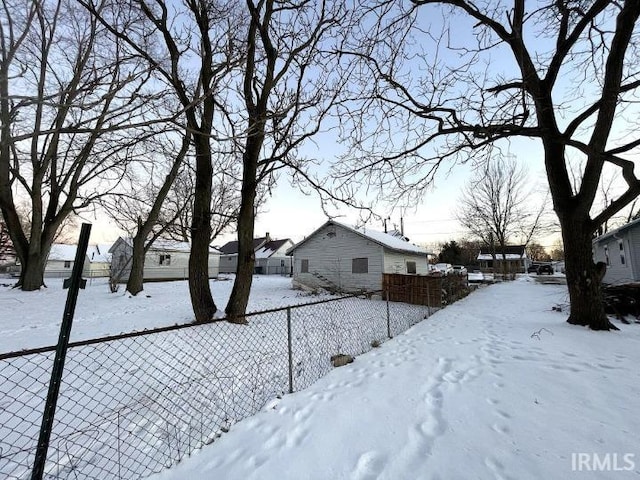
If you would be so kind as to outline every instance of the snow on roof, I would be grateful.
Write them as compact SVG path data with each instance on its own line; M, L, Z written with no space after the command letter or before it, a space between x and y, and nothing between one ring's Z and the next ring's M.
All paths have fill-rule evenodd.
M60 261L74 261L75 259L77 249L77 245L59 244L52 244L49 255L47 260Z
M613 230L611 230L598 237L593 240L593 243L600 242L609 239L610 237L614 237L619 234L627 230L640 224L640 217L619 227Z
M149 251L179 252L189 253L191 249L190 242L183 242L167 239L158 238L153 243L149 249ZM128 245L132 247L133 243L132 238L128 238L120 237L120 239ZM210 246L209 249L209 253L215 253L219 254L222 252L214 247Z
M389 234L370 229L366 227L358 228L352 227L333 220L329 220L310 235L287 251L289 255L299 246L303 244L306 240L328 225L336 225L374 242L386 248L397 251L408 252L416 254L428 255L431 254L425 248L415 245Z
M500 253L496 252L495 256L497 260L503 260L503 258L507 260L519 260L522 258L527 258L526 255L510 254L505 254L504 256ZM477 260L493 260L493 255L489 254L480 253L477 258Z
M110 263L111 259L111 254L109 254L109 250L112 244L96 244L94 245L89 245L87 251L87 255L90 262L103 263Z
M273 240L265 244L255 252L255 258L268 258L277 252L278 248L279 249L288 242L291 243L293 242L289 239L284 239L280 240Z

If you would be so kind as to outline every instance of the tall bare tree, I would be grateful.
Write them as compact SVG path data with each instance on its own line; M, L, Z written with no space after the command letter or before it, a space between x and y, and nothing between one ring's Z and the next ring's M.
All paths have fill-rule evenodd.
M68 216L86 207L110 189L126 169L130 159L135 153L135 141L145 136L147 101L142 90L148 78L148 66L123 52L119 43L87 13L70 0L1 2L0 44L0 207L22 268L18 284L23 290L34 290L43 285L44 266L53 240ZM23 199L28 203L30 213L28 233L22 226L17 206ZM127 128L136 126L136 138L129 135Z
M301 155L299 149L302 144L318 133L329 112L335 107L347 79L346 75L335 75L340 59L335 53L339 38L348 28L348 13L344 2L336 0L309 1L246 0L248 25L245 36L246 59L242 66L242 80L240 98L244 105L244 111L239 112L246 126L241 147L243 170L241 204L238 219L238 268L232 292L225 310L231 321L243 322L251 287L255 260L253 242L257 192L274 179L277 171L285 168L300 176L315 188L329 192L308 173L308 160Z
M640 195L640 182L634 172L633 157L640 145L636 99L640 87L638 22L640 3L636 0L552 0L537 2L514 1L416 0L410 4L382 1L365 11L371 14L363 23L369 31L353 54L363 60L364 77L378 79L368 87L363 81L364 107L373 106L380 110L365 109L368 115L379 121L380 129L365 129L359 139L364 150L358 157L361 161L349 170L376 169L376 181L396 184L405 194L408 188L422 188L446 160L463 162L514 142L525 145L519 138L530 139L526 146L537 145L543 158L554 208L560 222L565 250L566 273L571 305L568 322L598 330L614 329L603 309L599 271L592 258L591 242L594 231ZM605 164L618 168L627 185L624 191L604 207L596 210L594 202ZM568 161L569 157L580 157L583 170L578 183L573 186ZM352 119L361 123L364 117L354 109ZM383 134L392 127L395 135Z
M504 255L506 245L512 240L526 246L535 235L548 227L544 222L545 202L535 202L525 169L513 160L497 157L488 161L467 184L462 193L457 213L457 217L461 224L475 236L491 247L492 255Z
M212 142L221 135L225 114L225 100L220 91L229 80L228 75L232 67L242 59L244 54L238 47L238 37L243 30L236 2L229 0L186 0L179 2L138 0L113 6L114 11L101 12L93 1L78 0L134 52L146 60L159 73L159 80L170 88L181 108L176 120L182 124L185 136L189 134L195 154L195 183L193 199L191 231L191 251L189 261L189 289L196 322L209 321L217 310L210 288L208 272L209 243L211 236L211 216L212 180L214 173Z

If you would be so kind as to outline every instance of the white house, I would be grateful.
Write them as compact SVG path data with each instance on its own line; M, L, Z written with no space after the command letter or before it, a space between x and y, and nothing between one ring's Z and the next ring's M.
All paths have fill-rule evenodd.
M190 252L190 244L186 242L180 242L162 239L157 239L148 250L145 256L145 261L143 277L145 281L160 281L184 279L188 278L188 264ZM120 237L113 245L109 251L112 255L111 268L113 275L117 277L118 281L126 282L130 273L133 248L132 239ZM219 271L219 263L220 253L217 249L210 247L208 260L209 278L217 278Z
M265 237L255 238L253 241L253 246L255 253L255 273L260 274L291 274L292 258L286 254L287 250L293 246L293 242L289 239L277 240L273 240L267 231ZM237 271L238 255L238 241L230 241L219 248L221 253L220 260L220 273L234 273Z
M77 249L77 245L60 244L52 244L45 266L44 276L50 278L54 277L63 278L70 276L74 265ZM109 265L110 259L108 253L110 245L88 245L82 272L83 277L89 277L89 278L109 276Z
M260 274L281 274L279 275L291 274L292 268L292 257L285 253L295 244L289 239L282 240L272 240L264 244L255 251L255 273Z
M366 228L357 229L337 222L331 219L287 252L294 257L294 284L310 287L325 287L347 292L370 291L382 290L382 273L419 274L428 274L428 253L424 248L414 245L395 236Z
M631 283L640 281L640 218L626 224L619 228L600 236L593 240L593 257L595 262L604 262L607 266L605 275L603 279L603 283L612 284Z

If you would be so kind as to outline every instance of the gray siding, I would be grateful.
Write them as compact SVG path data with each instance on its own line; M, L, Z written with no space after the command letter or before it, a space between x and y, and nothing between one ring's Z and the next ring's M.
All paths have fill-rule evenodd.
M236 253L232 255L221 255L220 258L220 266L219 264L220 273L236 273L237 269L237 261L238 257Z
M367 290L380 290L382 286L383 256L383 248L378 244L363 238L356 234L335 225L327 225L294 251L294 281L312 287L335 287L343 291L352 292ZM352 274L352 259L368 257L368 274ZM301 273L301 262L304 258L309 261L309 273Z
M637 276L633 273L638 271L638 264L640 261L640 233L633 230L627 230L618 235L605 238L594 243L594 260L597 262L603 262L607 263L607 270L603 282L610 284L616 284L633 282L638 280ZM624 263L622 262L620 244L624 247ZM606 251L608 248L608 263Z

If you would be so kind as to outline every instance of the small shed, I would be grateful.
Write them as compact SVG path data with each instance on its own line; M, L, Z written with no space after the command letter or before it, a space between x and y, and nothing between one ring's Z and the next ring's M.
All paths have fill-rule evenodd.
M312 288L321 287L347 292L378 291L383 288L383 273L419 274L428 274L428 254L427 250L392 235L367 228L355 228L330 220L293 247L287 252L294 257L293 280L295 284Z
M191 247L189 243L163 239L156 239L146 253L143 277L145 281L160 281L188 279L188 265ZM111 270L119 282L127 282L130 273L133 249L132 239L120 237L109 250L112 256L111 263ZM220 251L210 246L208 260L209 278L217 278L219 270Z
M593 240L593 257L595 262L604 262L607 266L605 275L603 279L603 283L612 284L619 284L636 282L640 281L640 218L626 224L618 228L600 236Z

